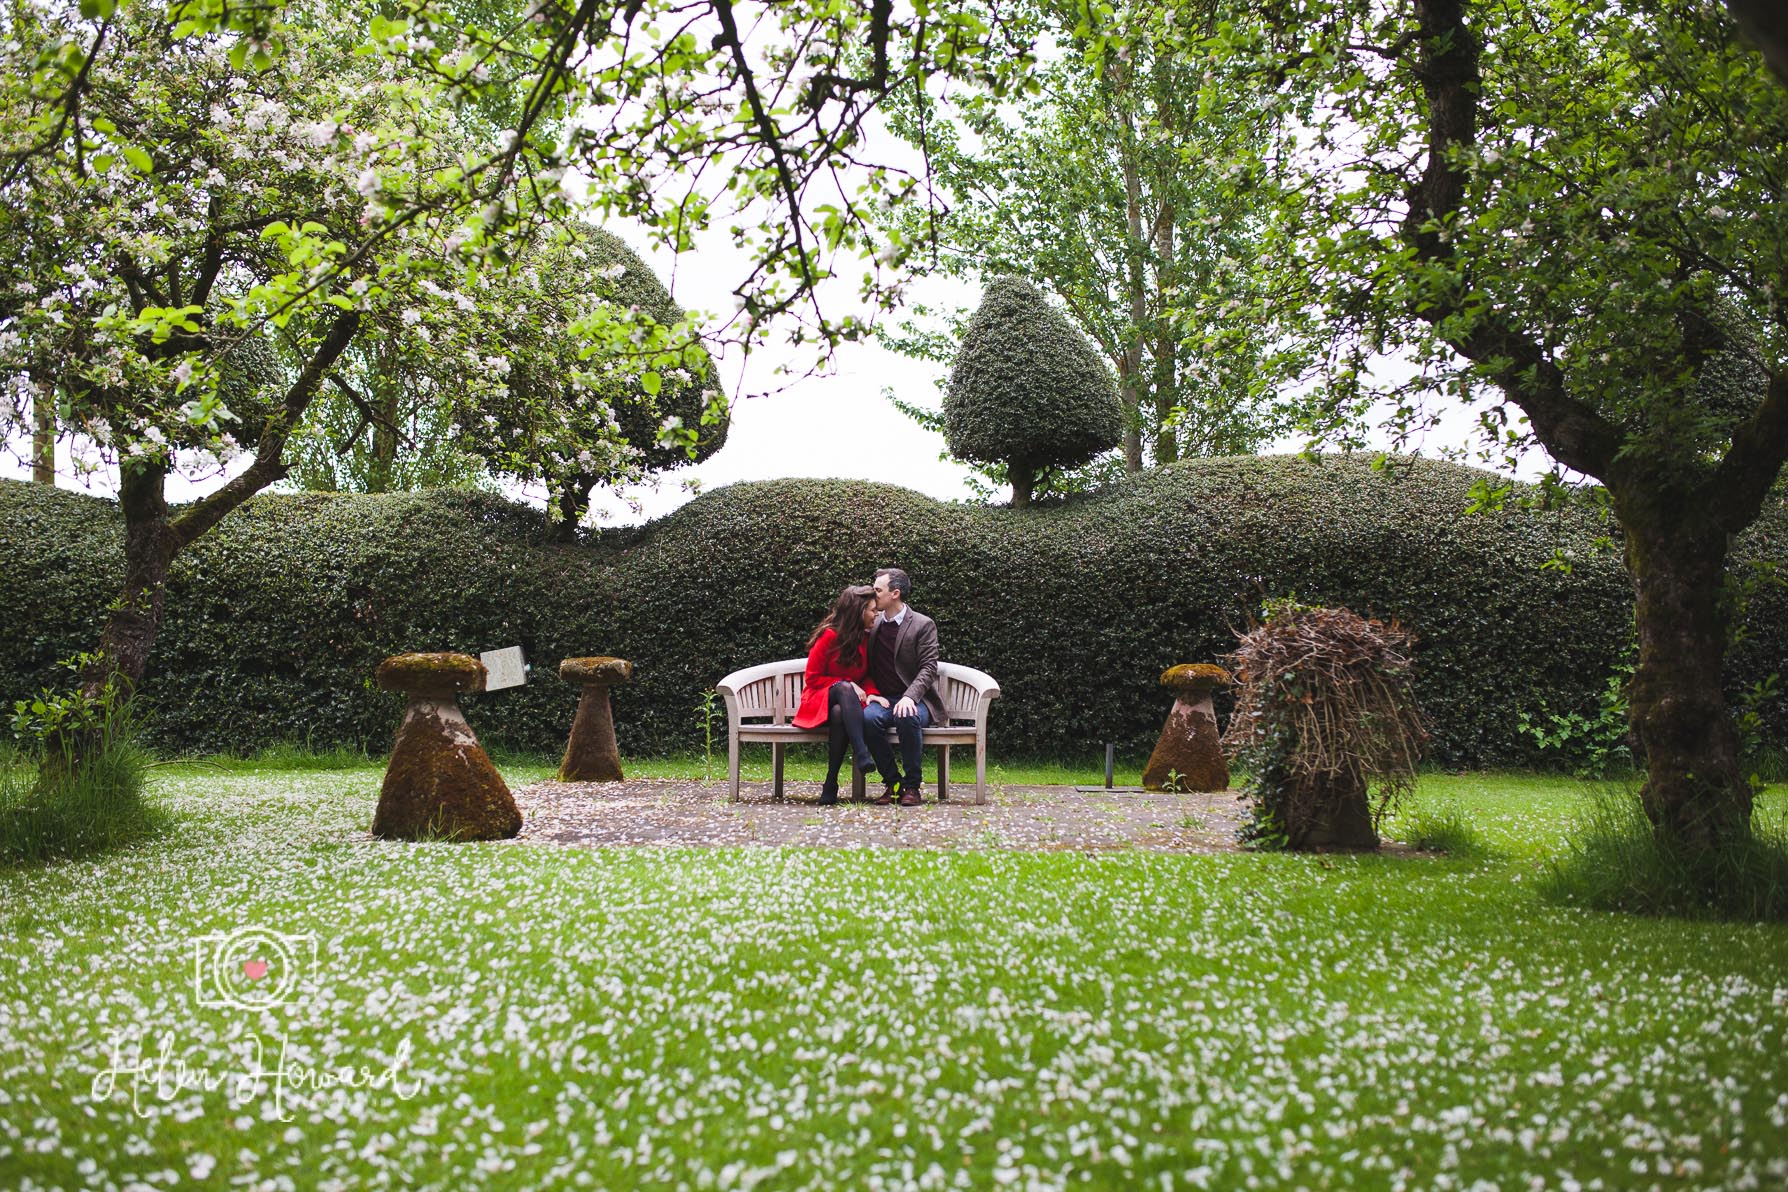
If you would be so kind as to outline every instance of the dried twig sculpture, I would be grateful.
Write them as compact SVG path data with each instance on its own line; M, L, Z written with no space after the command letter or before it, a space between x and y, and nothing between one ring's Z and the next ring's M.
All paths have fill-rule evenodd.
M1300 849L1326 847L1376 849L1377 826L1385 812L1413 788L1417 764L1427 737L1412 693L1412 635L1397 624L1365 619L1345 609L1303 607L1287 601L1269 605L1267 620L1245 635L1230 658L1241 692L1224 741L1231 756L1251 770L1254 819L1243 834L1256 844Z

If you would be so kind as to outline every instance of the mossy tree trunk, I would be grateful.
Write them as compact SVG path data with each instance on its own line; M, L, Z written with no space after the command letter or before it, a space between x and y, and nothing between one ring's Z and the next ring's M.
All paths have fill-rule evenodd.
M45 379L33 376L32 410L33 418L32 473L33 482L44 485L55 485L55 445L57 422L52 387Z
M1635 589L1639 656L1628 694L1630 721L1645 758L1647 773L1641 792L1642 803L1663 844L1698 852L1739 839L1749 832L1753 793L1740 765L1737 734L1722 687L1722 666L1730 630L1725 578L1728 535L1689 499L1629 492L1614 494L1626 537L1626 559Z
M1027 508L1032 500L1035 479L1035 470L1033 466L1020 461L1013 461L1008 464L1008 477L1013 489L1012 508Z
M589 509L595 481L587 478L577 478L564 484L555 495L554 500L557 516L551 528L551 536L553 540L565 543L576 542L579 525Z
M367 492L383 493L392 491L395 479L396 461L400 443L400 401L402 386L397 360L401 336L385 335L376 349L377 366L370 378L368 408L365 412L372 433L367 486Z
M1178 399L1176 380L1178 340L1172 321L1163 314L1157 321L1155 332L1153 391L1156 433L1153 448L1154 463L1158 466L1174 462L1180 457L1177 432L1169 423ZM1158 261L1156 278L1157 292L1156 309L1164 313L1168 308L1170 270L1174 252L1174 223L1177 217L1176 205L1168 201L1163 205L1155 230L1155 253Z
M1766 61L1777 78L1784 86L1788 86L1788 11L1781 7L1778 0L1726 0L1726 7L1744 32L1761 50Z
M1143 470L1142 416L1144 379L1143 357L1148 310L1141 180L1134 151L1135 133L1129 113L1126 108L1123 112L1124 136L1121 165L1126 194L1127 244L1126 282L1129 310L1129 337L1120 366L1120 392L1125 424L1123 444L1127 471L1134 474Z

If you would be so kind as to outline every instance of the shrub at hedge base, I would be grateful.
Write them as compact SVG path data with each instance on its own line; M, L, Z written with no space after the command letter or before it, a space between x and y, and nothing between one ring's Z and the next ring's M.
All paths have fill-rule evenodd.
M581 691L553 675L562 658L602 654L633 660L635 680L612 697L620 749L635 755L700 746L702 693L729 670L796 655L839 587L892 563L913 573L915 606L937 618L945 656L990 671L1003 687L990 727L995 754L1097 756L1104 740L1143 755L1159 731L1161 670L1227 654L1267 594L1399 620L1418 635L1416 694L1434 736L1429 759L1449 766L1537 762L1518 726L1520 709L1590 712L1631 631L1632 593L1617 556L1593 545L1606 528L1581 511L1466 516L1467 490L1482 473L1443 463L1405 459L1378 473L1362 458L1243 457L1175 463L1102 496L1031 511L943 504L896 486L844 481L779 480L723 487L644 527L606 532L587 544L552 544L542 515L488 494L274 495L255 499L179 559L171 577L167 616L145 682L149 739L162 750L246 750L281 741L389 747L403 700L373 686L378 662L393 653L524 647L536 671L527 687L463 698L468 716L485 742L552 752L561 746ZM0 481L0 542L9 566L0 593L0 693L9 701L57 680L54 661L92 645L121 573L120 521L107 501ZM1788 602L1778 586L1753 595L1747 633L1729 668L1733 692L1787 666ZM1783 557L1788 516L1779 501L1739 545L1737 566ZM1781 707L1765 708L1765 739L1788 741ZM1561 547L1575 560L1569 573L1541 567Z

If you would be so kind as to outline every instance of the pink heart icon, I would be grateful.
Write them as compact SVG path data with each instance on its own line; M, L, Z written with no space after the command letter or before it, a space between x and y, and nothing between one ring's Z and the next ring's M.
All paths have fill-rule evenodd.
M242 970L245 976L251 981L260 981L269 971L269 964L261 959L245 961L242 965Z

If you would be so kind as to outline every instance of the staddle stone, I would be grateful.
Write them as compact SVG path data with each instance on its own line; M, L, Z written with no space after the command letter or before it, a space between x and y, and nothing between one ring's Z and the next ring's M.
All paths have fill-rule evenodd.
M393 746L372 827L373 835L393 839L489 840L516 836L523 819L504 780L484 752L457 702L458 693L483 691L486 675L483 664L470 656L448 653L417 653L388 657L377 670L378 686L406 694L409 699Z
M1211 692L1217 687L1230 685L1231 677L1223 668L1209 664L1180 664L1162 673L1160 683L1174 692L1175 700L1142 776L1143 788L1153 791L1167 790L1177 775L1177 789L1184 791L1222 791L1228 789L1229 773L1221 745Z
M623 779L609 697L609 687L630 681L633 667L630 661L606 656L564 658L559 669L560 676L568 682L580 684L583 688L559 774L560 780L571 782L597 782L618 781Z

